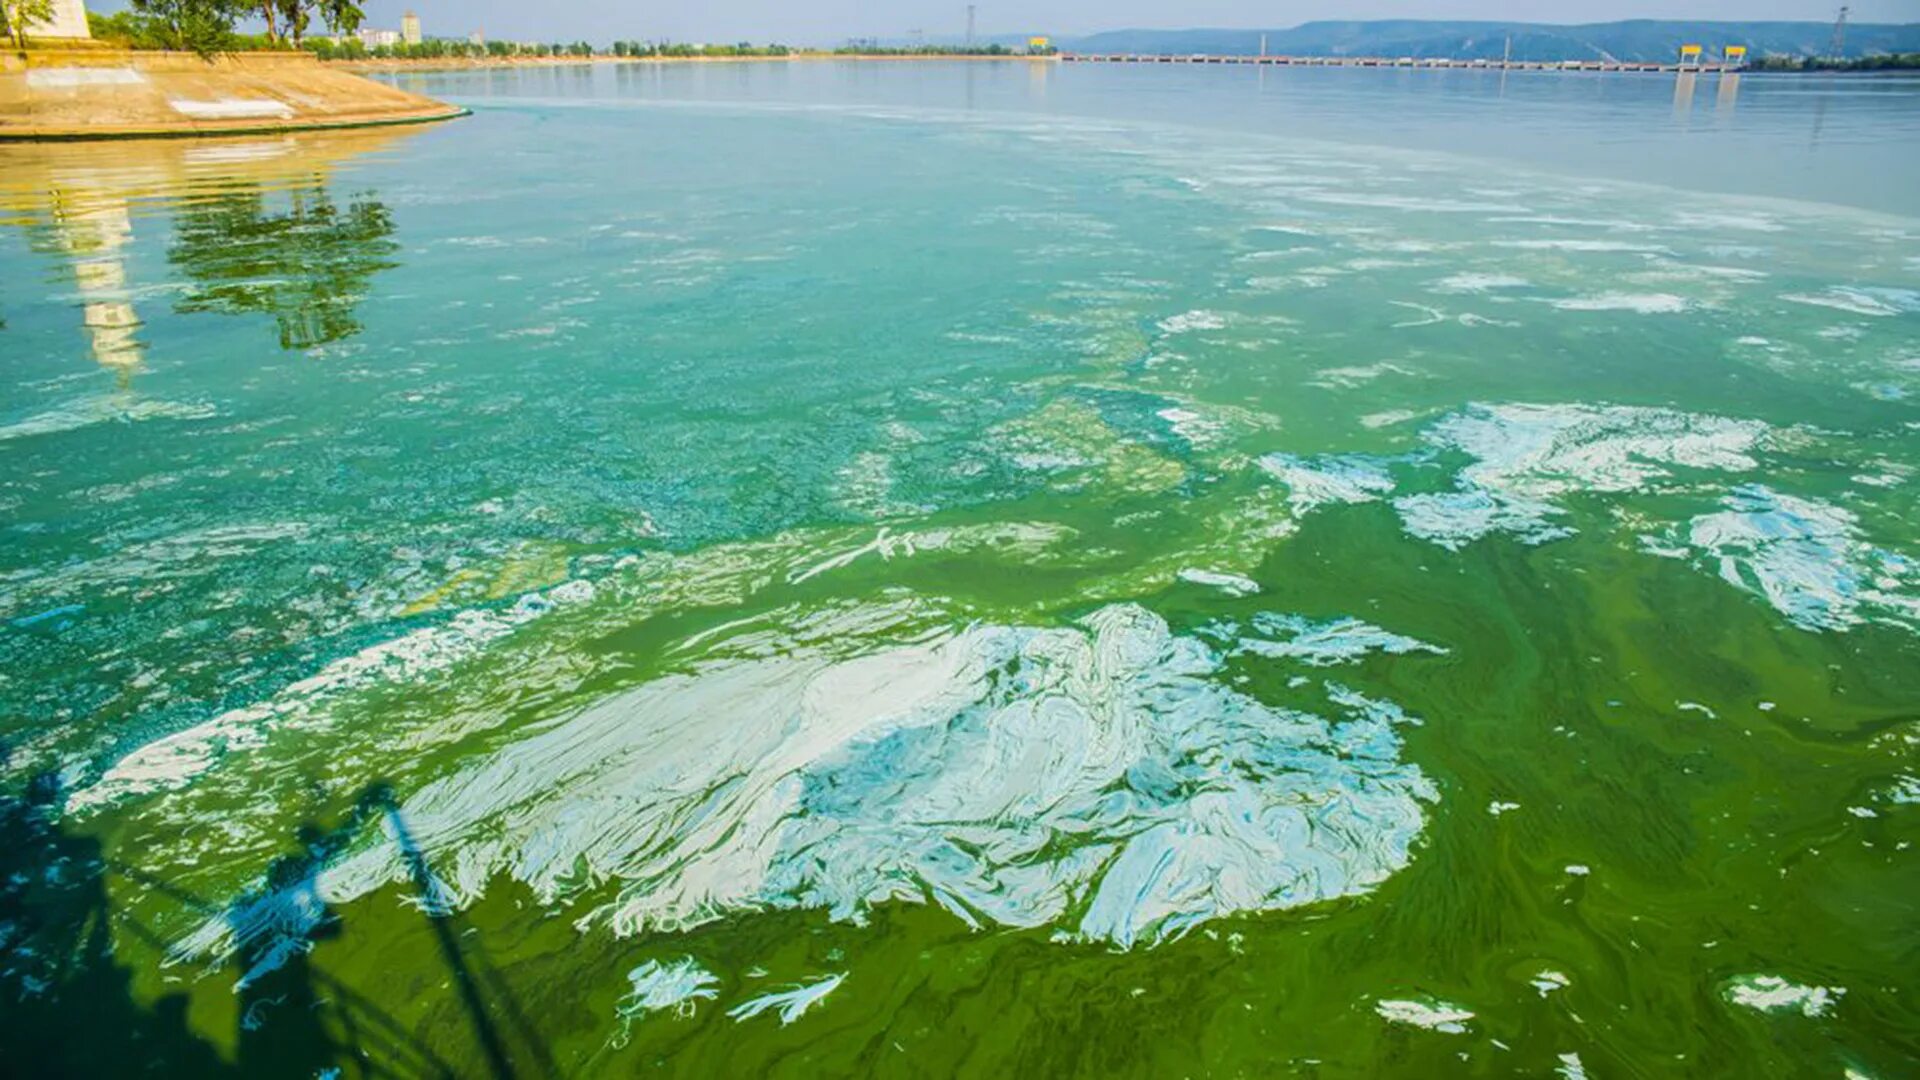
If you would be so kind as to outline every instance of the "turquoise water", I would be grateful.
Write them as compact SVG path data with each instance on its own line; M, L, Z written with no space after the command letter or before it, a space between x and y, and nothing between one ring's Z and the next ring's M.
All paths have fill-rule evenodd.
M1449 73L1182 71L954 63L559 68L406 77L476 115L431 129L305 138L0 150L0 713L10 842L0 930L6 1042L74 1070L206 1075L1239 1074L1902 1075L1920 1065L1913 984L1920 604L1914 475L1920 460L1920 82L1896 80L1674 80Z

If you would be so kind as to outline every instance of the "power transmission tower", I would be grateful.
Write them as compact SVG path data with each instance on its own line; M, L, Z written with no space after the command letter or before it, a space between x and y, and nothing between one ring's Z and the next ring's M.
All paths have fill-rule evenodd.
M1848 6L1843 5L1839 10L1829 48L1829 54L1830 58L1837 61L1843 58L1844 50L1846 25L1850 10Z
M976 5L969 4L966 9L967 13L966 46L972 47L975 40L975 25Z

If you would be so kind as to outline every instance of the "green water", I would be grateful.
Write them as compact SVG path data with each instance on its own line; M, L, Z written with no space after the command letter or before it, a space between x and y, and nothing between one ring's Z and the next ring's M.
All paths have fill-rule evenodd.
M1297 1075L1906 1076L1919 1069L1919 827L1920 202L1886 165L1914 167L1920 86L1751 81L1744 97L1633 79L1409 82L1393 73L1317 73L1271 87L1247 74L942 65L451 75L423 84L477 113L433 130L221 143L6 149L0 160L0 725L5 751L0 1030L10 1074L218 1076Z

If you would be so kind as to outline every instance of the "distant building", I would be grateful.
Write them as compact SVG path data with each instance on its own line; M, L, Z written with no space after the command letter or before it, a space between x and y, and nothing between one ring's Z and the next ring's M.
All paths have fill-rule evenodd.
M41 38L86 39L91 37L84 0L54 0L51 15L45 20L30 22L27 27L28 39ZM4 17L0 17L0 26L4 26Z
M483 29L477 29L468 35L468 41L470 45L477 47L484 47L486 44L486 38Z
M360 30L357 35L362 45L369 49L385 47L392 47L401 43L402 37L399 31L369 28Z
M400 35L405 44L412 46L416 46L422 43L421 23L417 15L413 11L408 11L402 16Z

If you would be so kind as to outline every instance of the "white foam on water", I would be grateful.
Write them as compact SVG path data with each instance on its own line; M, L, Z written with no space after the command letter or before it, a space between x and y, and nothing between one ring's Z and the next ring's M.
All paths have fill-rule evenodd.
M1237 650L1242 653L1277 658L1297 659L1311 666L1330 666L1353 661L1372 653L1403 655L1420 652L1445 656L1446 649L1351 618L1315 622L1300 616L1261 612L1252 618L1252 630L1261 636L1243 638Z
M1571 984L1570 978L1565 974L1559 971L1551 969L1544 969L1531 978L1530 983L1543 998L1556 991L1565 988Z
M1516 328L1523 325L1518 321L1496 319L1472 313L1462 313L1456 317L1456 321L1462 326L1473 327L1490 326L1488 327Z
M115 396L102 396L76 402L0 426L0 441L67 432L102 423L156 420L201 420L215 418L219 411L212 405L146 399L127 401Z
M1475 1014L1457 1005L1441 1001L1428 1001L1409 999L1381 999L1376 1002L1375 1009L1381 1017L1391 1023L1401 1024L1449 1034L1463 1034L1468 1030L1467 1022L1473 1019Z
M1273 452L1259 459L1260 467L1288 487L1290 504L1296 514L1304 514L1322 505L1374 502L1391 493L1395 486L1385 460L1363 455L1327 455L1311 458Z
M232 992L239 995L259 979L283 966L288 960L312 950L315 932L330 918L326 901L318 892L314 876L309 872L292 884L257 891L233 905L223 917L206 922L169 950L169 962L219 949L228 941L243 942L250 946L246 956L251 963L236 981Z
M822 1001L845 981L846 973L838 973L784 991L771 993L748 1001L728 1011L728 1016L737 1021L748 1019L769 1011L777 1011L782 1025L789 1025Z
M1583 1063L1576 1051L1557 1055L1556 1073L1565 1080L1587 1080L1588 1076Z
M1896 805L1913 805L1920 804L1920 776L1903 774L1895 778L1895 782L1876 796Z
M1366 892L1408 863L1436 789L1417 767L1401 762L1398 724L1414 722L1394 705L1339 691L1340 720L1265 705L1216 681L1223 656L1135 605L1107 606L1074 627L977 626L939 631L849 655L865 625L861 611L813 619L809 645L776 628L741 635L693 667L536 726L515 742L413 792L396 812L448 908L470 904L498 876L523 881L544 905L610 881L618 894L579 918L624 934L685 929L732 913L773 908L819 909L853 922L886 901L937 903L974 926L1055 927L1063 939L1154 945L1228 913L1275 910ZM310 893L334 905L419 876L420 861L371 835L315 878ZM285 923L227 917L211 920L176 952L211 959L257 954Z
M1416 418L1419 414L1411 410L1388 410L1362 416L1359 421L1365 428L1374 429L1397 425L1406 421Z
M1462 214L1479 213L1524 213L1528 208L1516 204L1364 193L1359 191L1322 189L1297 192L1296 197L1306 201L1330 205L1384 209L1424 213Z
M1624 279L1637 283L1688 282L1753 282L1763 280L1771 276L1768 272L1749 268L1661 261L1655 269L1626 275Z
M1315 373L1315 377L1308 381L1309 385L1338 389L1354 387L1388 375L1419 376L1420 372L1394 363L1384 361L1368 365L1343 366L1323 369ZM1427 325L1425 320L1410 325ZM1397 328L1408 324L1395 324Z
M1835 286L1818 293L1783 294L1780 298L1790 302L1822 307L1870 317L1889 317L1920 312L1920 291L1892 288L1870 287Z
M1578 492L1636 492L1665 485L1681 468L1732 474L1758 467L1754 456L1770 431L1764 423L1635 405L1474 404L1435 423L1420 435L1433 449L1472 457L1457 476L1457 491L1402 495L1393 502L1409 533L1454 551L1494 532L1510 532L1528 544L1541 544L1573 533L1556 519L1565 512L1552 500ZM1393 491L1385 460L1355 455L1311 458L1269 453L1260 466L1288 484L1299 512L1329 502L1370 502Z
M1634 293L1609 292L1587 296L1549 300L1550 305L1561 310L1591 312L1627 311L1643 314L1673 314L1688 311L1691 305L1687 299L1670 293Z
M869 542L789 569L787 579L789 583L798 584L824 573L844 568L870 555L889 561L931 551L957 552L987 548L1006 553L1039 557L1045 550L1075 534L1069 527L1043 522L1006 522L954 528L935 528L897 532L883 525Z
M1574 535L1574 530L1551 520L1565 512L1548 502L1479 489L1453 492L1412 494L1396 498L1393 504L1408 534L1454 551L1494 533L1508 533L1526 544L1537 545Z
M1758 467L1753 455L1770 431L1765 423L1647 407L1573 404L1476 404L1440 420L1422 435L1434 447L1461 451L1476 459L1460 475L1470 486L1511 495L1542 499L1580 491L1617 492L1639 491L1671 476L1674 468L1740 472Z
M1220 441L1227 429L1227 425L1219 420L1183 407L1170 407L1157 411L1156 416L1168 422L1175 435L1197 448L1212 446Z
M1675 254L1671 249L1660 246L1624 241L1580 239L1546 239L1542 240L1525 240L1495 241L1493 246L1518 250L1571 252L1576 253L1625 253L1671 255Z
M1390 324L1392 329L1415 328L1438 324L1447 320L1446 313L1426 305L1404 301L1388 301L1391 305L1405 308L1418 312L1420 317Z
M1595 228L1613 232L1652 232L1652 227L1639 222L1623 219L1604 219L1551 215L1492 217L1489 222L1574 227Z
M1170 334L1178 334L1200 331L1220 330L1226 327L1227 321L1225 316L1217 312L1205 310L1193 310L1161 320L1157 325L1161 331Z
M1434 283L1433 287L1436 292L1464 294L1480 294L1502 290L1529 288L1533 284L1526 279L1507 274L1480 272L1468 272L1451 275Z
M278 727L296 726L323 715L323 705L335 695L379 683L406 683L453 665L558 606L591 600L595 587L580 579L541 593L529 593L505 610L466 609L444 625L422 628L376 644L328 664L316 674L291 684L265 701L226 711L201 723L144 744L109 767L95 783L74 793L67 802L69 812L88 812L124 798L183 787L225 756L259 748Z
M1781 493L1763 485L1744 485L1724 497L1721 511L1698 516L1651 551L1667 553L1668 545L1681 545L1683 555L1692 552L1729 584L1763 598L1793 624L1807 630L1846 630L1874 617L1911 627L1920 616L1920 602L1909 592L1920 580L1911 562L1862 542L1856 517L1845 509Z
M1785 231L1786 227L1773 217L1755 212L1744 213L1731 211L1705 212L1679 211L1672 216L1675 224L1685 227L1707 229L1717 232L1730 230L1772 233Z
M649 960L631 970L628 976L631 989L615 1006L621 1019L635 1019L648 1013L672 1010L681 1015L690 1015L698 1000L711 1000L717 997L718 979L688 956L670 963Z
M1762 974L1736 976L1725 985L1723 992L1728 1002L1766 1013L1796 1011L1809 1019L1827 1016L1846 992L1845 988L1798 985L1776 975Z
M1221 590L1231 596L1242 597L1257 594L1260 590L1259 584L1241 575L1199 568L1182 568L1177 575L1180 580Z

